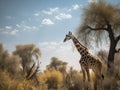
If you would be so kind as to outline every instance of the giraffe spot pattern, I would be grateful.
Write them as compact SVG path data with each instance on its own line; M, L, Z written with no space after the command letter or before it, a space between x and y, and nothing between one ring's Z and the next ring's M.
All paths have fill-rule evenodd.
M80 63L82 68L84 68L91 69L89 68L93 69L93 70L97 75L99 71L100 74L101 72L100 73L101 66L101 62L97 59L99 58L95 58L97 57L91 55L88 50L87 47L83 46L77 39L78 38L73 37L72 39L74 44L76 47L78 51L81 55L81 60L78 62Z

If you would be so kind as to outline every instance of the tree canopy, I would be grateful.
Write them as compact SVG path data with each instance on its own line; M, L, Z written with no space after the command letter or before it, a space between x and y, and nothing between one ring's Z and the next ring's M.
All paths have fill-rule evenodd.
M102 0L100 0L97 2L91 3L86 7L83 9L82 22L82 24L81 24L79 29L77 31L77 36L79 39L83 39L83 40L87 45L91 45L90 43L92 42L93 45L93 42L97 42L97 44L100 42L105 42L105 44L109 44L109 48L108 61L108 68L113 67L115 53L117 53L120 49L117 49L118 42L120 41L120 30L119 32L120 26L120 6L118 5L111 4L106 2Z
M101 39L106 39L104 38L102 37L104 36L108 37L108 32L107 34L104 32L109 31L111 30L106 29L110 26L111 26L112 32L113 32L115 37L118 37L118 39L120 38L120 34L119 30L120 26L120 9L119 5L116 5L116 6L109 3L104 2L106 1L101 1L101 0L95 3L90 3L90 5L84 8L83 7L82 23L80 26L80 27L77 31L77 35L80 40L82 37L87 45L89 43L89 39L92 39L90 38L95 37L94 40L95 38L97 42L101 41Z
M29 64L30 66L31 62L35 61L33 60L37 60L40 61L38 60L41 55L40 49L39 48L35 48L37 47L33 44L28 44L24 45L18 45L17 44L16 49L13 53L13 54L18 55L20 55L18 56L22 58L22 63L21 61L23 69L24 70L25 68L29 68ZM26 66L27 64L28 66ZM36 58L37 59L35 59L35 58Z

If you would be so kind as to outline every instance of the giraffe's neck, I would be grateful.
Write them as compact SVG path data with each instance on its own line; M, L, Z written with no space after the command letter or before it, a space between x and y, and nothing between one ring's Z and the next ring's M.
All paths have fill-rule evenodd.
M77 49L81 56L85 56L88 52L88 51L87 47L83 46L77 39L77 38L73 36L72 40Z

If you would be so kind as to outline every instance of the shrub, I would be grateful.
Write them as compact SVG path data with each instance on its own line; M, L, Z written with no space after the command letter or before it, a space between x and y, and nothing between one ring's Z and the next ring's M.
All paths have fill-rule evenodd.
M62 74L60 71L53 70L51 71L46 71L46 72L41 74L40 77L41 79L40 80L42 84L46 84L48 89L58 89L62 84L63 79Z

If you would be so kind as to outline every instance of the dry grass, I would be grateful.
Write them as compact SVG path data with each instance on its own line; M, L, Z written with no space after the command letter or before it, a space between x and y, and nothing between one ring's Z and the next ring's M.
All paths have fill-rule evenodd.
M17 66L20 64L19 59L17 56L10 56L8 55L6 54L8 53L3 51L5 50L0 50L5 53L3 53L0 52L0 56L3 58L0 58L0 90L82 90L84 86L85 86L85 90L88 90L89 87L93 90L94 86L95 77L93 72L90 73L91 77L91 82L85 82L85 85L83 83L83 77L82 72L77 71L73 69L71 69L67 72L62 72L53 68L46 69L44 72L36 74L39 81L39 84L36 84L36 81L34 79L28 80L27 81L21 73L20 69L21 68ZM103 85L102 90L120 90L120 54L116 54L115 57L115 61L114 66L115 66L113 75L111 76L107 76L107 67L106 62L103 66L103 70L102 70L105 77L105 79L103 81ZM7 55L7 59L3 57L5 55ZM64 70L66 70L65 68Z

